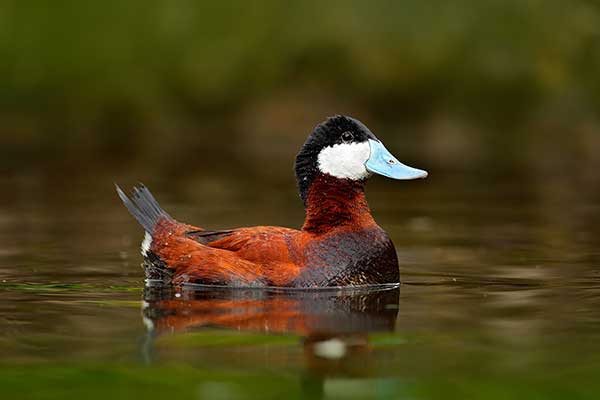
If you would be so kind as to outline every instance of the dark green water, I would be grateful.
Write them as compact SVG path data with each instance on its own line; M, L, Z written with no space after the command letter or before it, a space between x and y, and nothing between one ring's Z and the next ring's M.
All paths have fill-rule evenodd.
M114 181L125 184L143 180L175 218L210 228L265 224L299 227L303 214L288 167L241 169L219 174L203 168L181 174L150 175L146 166L119 168L80 166L76 168L30 168L5 174L0 180L0 348L0 398L38 399L81 398L196 398L209 399L290 398L365 399L597 399L600 392L600 191L571 176L539 177L516 174L501 177L487 173L443 175L434 171L427 181L404 183L375 178L368 186L368 197L376 219L392 236L399 254L403 283L399 289L374 292L287 293L268 291L187 290L177 296L171 291L144 290L139 251L142 231L119 203L112 186Z

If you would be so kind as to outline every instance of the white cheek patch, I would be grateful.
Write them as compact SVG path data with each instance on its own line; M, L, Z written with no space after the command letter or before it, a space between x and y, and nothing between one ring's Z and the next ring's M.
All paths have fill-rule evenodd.
M141 252L143 256L147 256L147 254L150 249L152 242L152 236L148 233L146 231L144 239L141 245Z
M338 144L324 148L318 155L318 167L321 172L328 174L341 179L346 179L359 180L367 178L369 175L365 165L370 155L370 148L369 144L366 140L365 142L357 143Z

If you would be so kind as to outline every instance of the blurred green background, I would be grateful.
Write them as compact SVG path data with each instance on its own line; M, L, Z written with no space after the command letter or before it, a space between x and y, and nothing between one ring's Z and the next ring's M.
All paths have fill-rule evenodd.
M117 160L118 165L139 161L181 165L173 159L198 161L222 157L273 159L290 166L294 153L315 124L332 114L345 113L361 119L402 157L434 170L532 171L536 174L572 174L593 180L600 165L600 3L590 0L374 1L216 2L136 0L92 2L3 0L0 11L0 166L25 168L52 163Z
M131 398L136 396L221 399L270 398L315 398L311 381L321 379L323 398L486 399L598 399L600 363L600 2L589 0L464 0L228 2L133 0L78 1L0 0L0 398ZM332 114L349 114L363 121L402 162L430 171L429 179L407 183L373 178L367 192L374 216L396 244L403 283L399 296L394 331L365 336L364 345L340 360L317 360L294 329L276 335L233 329L210 325L164 337L155 344L157 360L146 365L145 339L153 337L139 311L146 302L139 250L142 232L113 191L115 181L127 189L139 179L148 185L166 210L177 219L210 229L269 224L300 228L304 215L293 177L293 157L315 125ZM222 315L235 317L241 313L236 304ZM184 315L189 305L176 298ZM311 304L305 313L322 312ZM337 315L355 318L342 308Z

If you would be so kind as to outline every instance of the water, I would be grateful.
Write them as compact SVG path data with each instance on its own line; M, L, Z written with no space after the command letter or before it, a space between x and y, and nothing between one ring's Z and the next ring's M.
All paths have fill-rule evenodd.
M266 224L299 227L303 214L288 165L235 169L240 160L233 159L228 168L208 171L206 163L182 174L149 170L147 165L115 166L99 163L30 168L5 174L0 180L0 365L0 398L164 398L247 399L251 398L414 399L598 398L600 394L600 219L600 190L576 177L511 174L500 176L489 171L447 174L433 172L427 181L406 183L376 179L368 185L368 197L377 221L389 232L398 249L403 283L398 289L364 291L288 292L284 291L206 289L182 291L144 289L139 250L142 232L118 201L112 185L115 180L124 185L142 178L173 217L210 228Z

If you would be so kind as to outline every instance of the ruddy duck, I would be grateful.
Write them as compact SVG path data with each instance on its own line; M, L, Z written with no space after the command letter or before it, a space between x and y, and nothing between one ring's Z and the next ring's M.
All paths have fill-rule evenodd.
M399 162L364 124L349 116L334 116L319 124L310 135L296 157L295 169L298 188L306 210L305 222L300 230L280 227L262 226L220 230L207 230L176 221L163 210L146 187L135 187L130 200L117 185L117 192L127 208L147 232L141 247L147 280L177 285L189 283L246 287L277 286L282 287L309 288L400 283L399 268L394 245L386 233L373 219L365 197L364 187L367 180L373 173L400 180L426 178L427 172L407 166Z

